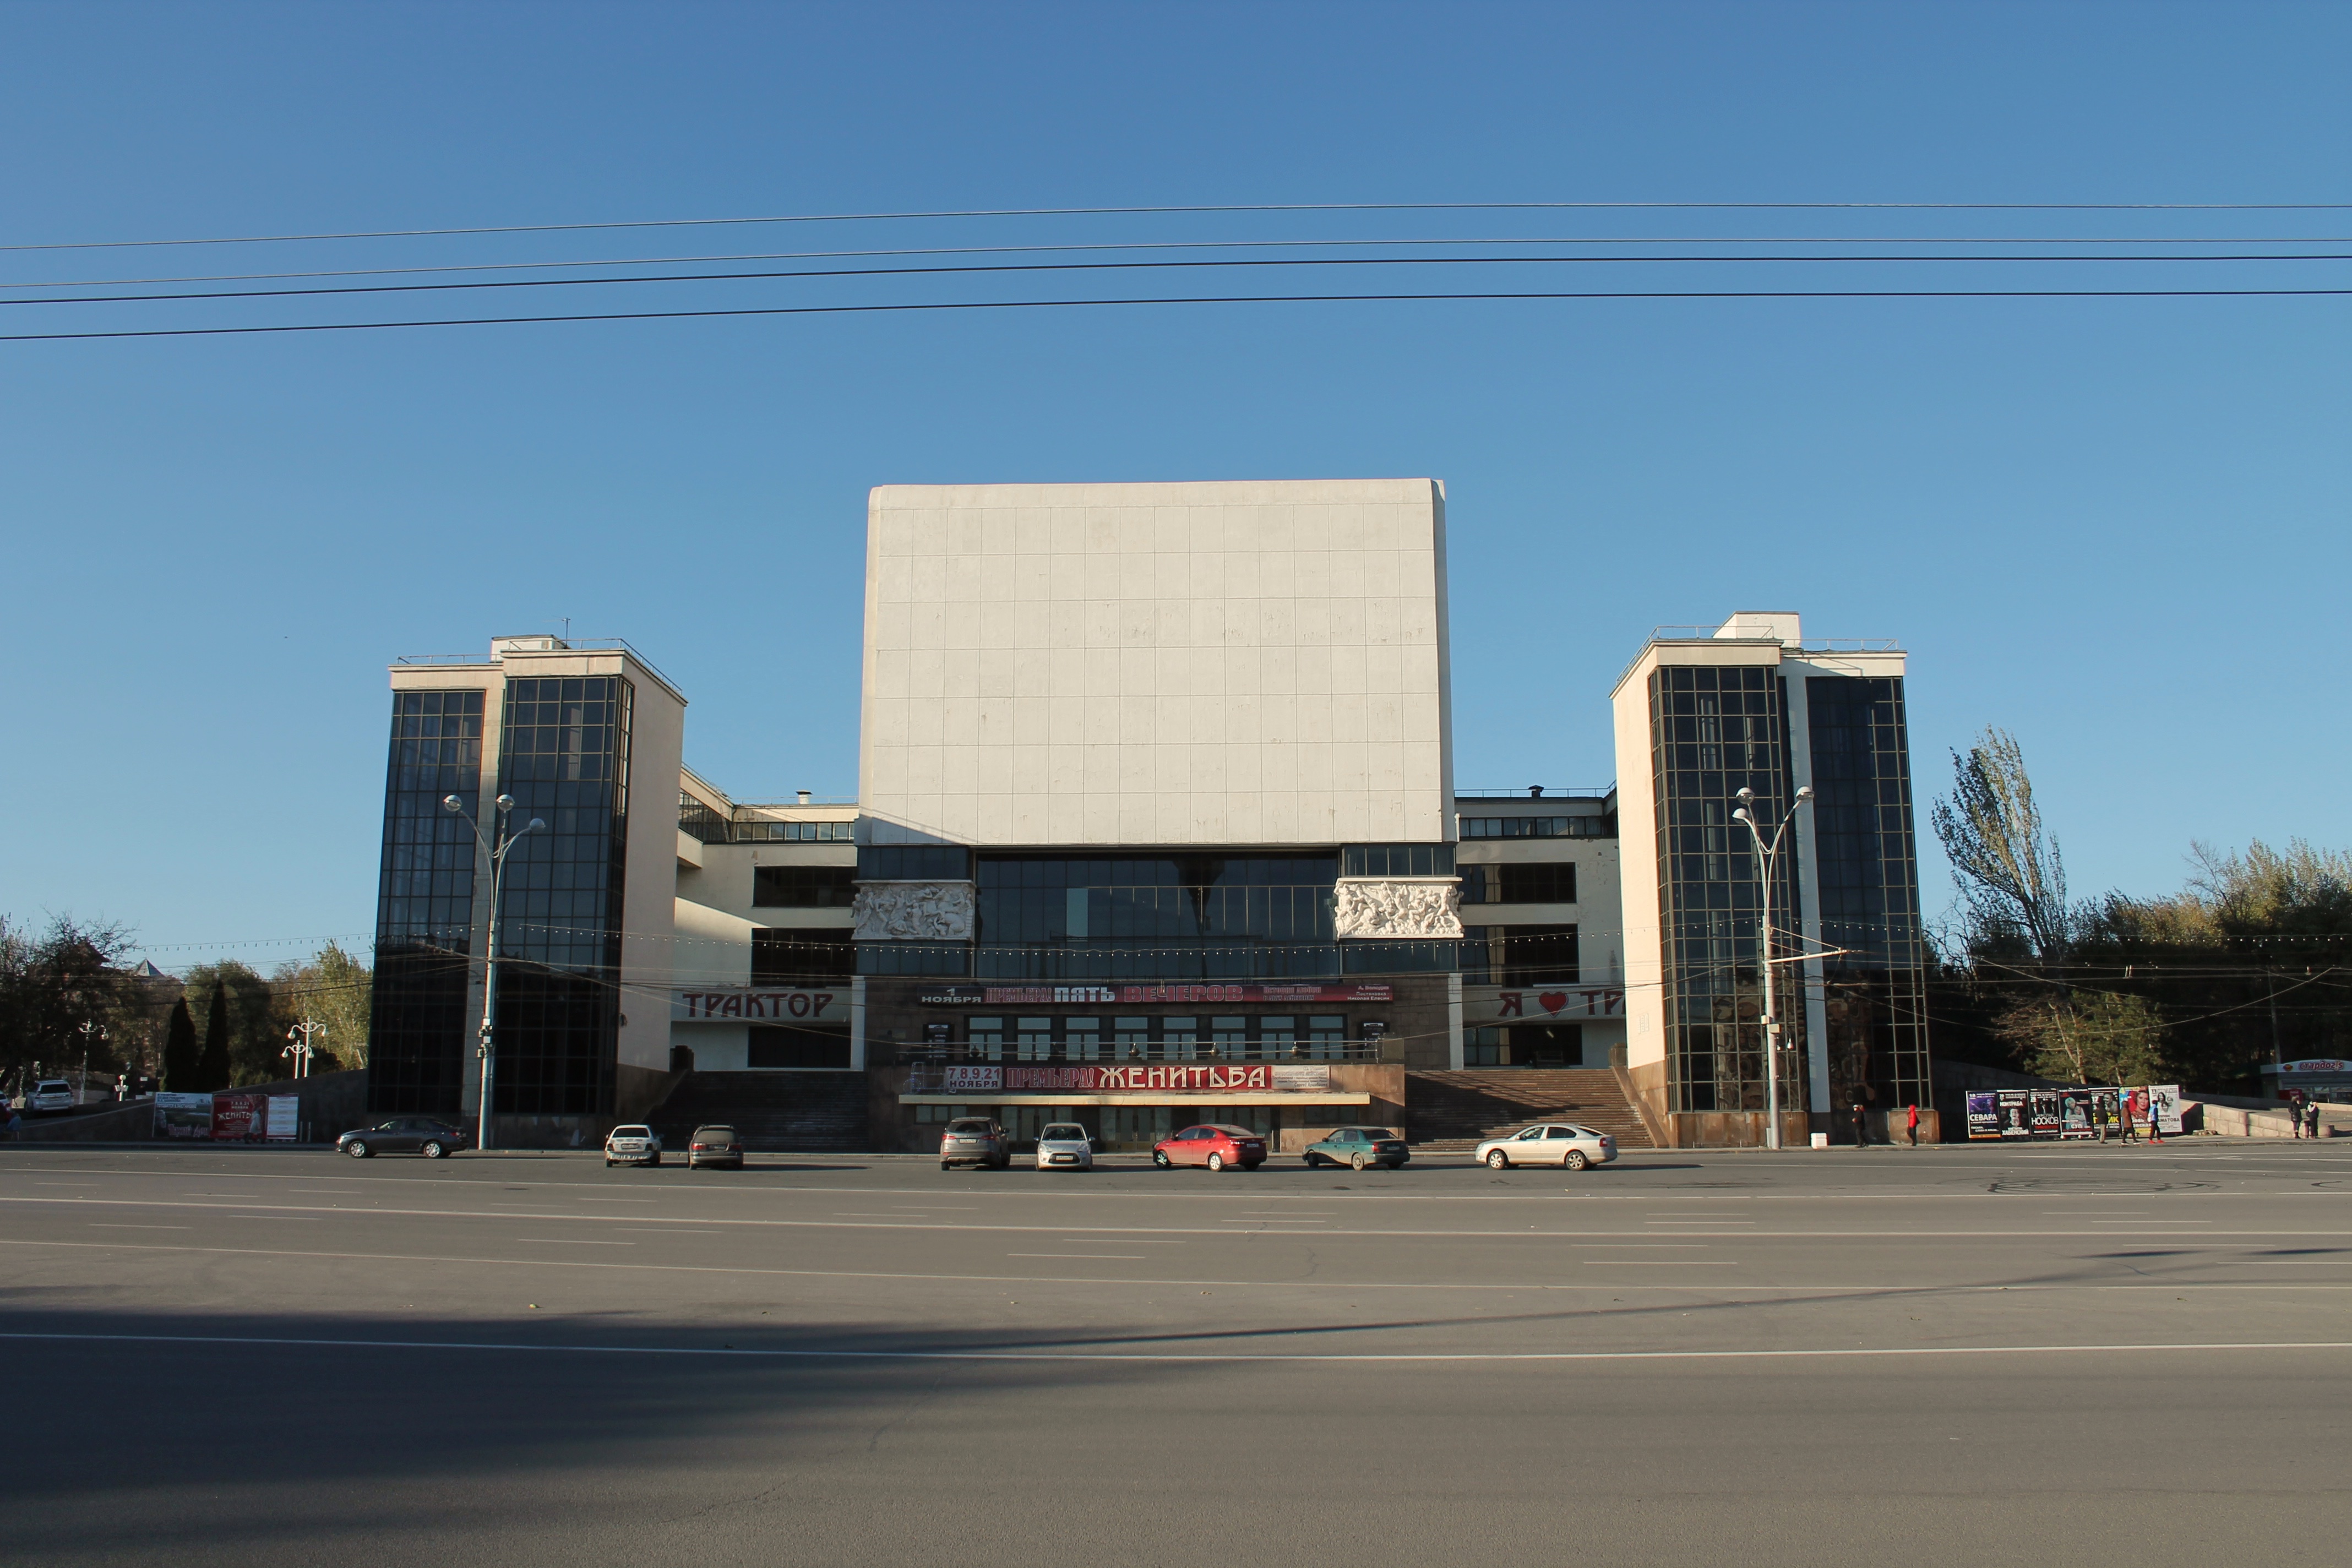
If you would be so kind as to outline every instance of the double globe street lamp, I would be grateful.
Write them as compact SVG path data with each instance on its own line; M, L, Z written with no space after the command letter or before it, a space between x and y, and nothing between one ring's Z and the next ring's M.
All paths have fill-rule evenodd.
M546 830L544 820L534 816L520 830L510 830L509 815L517 804L512 796L502 794L494 800L498 814L496 845L483 836L481 828L458 795L451 794L441 801L444 808L466 819L484 850L489 854L493 868L492 898L488 920L485 969L484 1006L478 1037L478 1056L481 1064L477 1148L485 1151L491 1145L491 1113L494 1076L494 1015L503 876L509 854L523 837Z
M1780 1105L1780 1026L1777 1007L1777 992L1771 952L1771 891L1785 836L1800 809L1813 799L1814 792L1809 784L1797 790L1794 803L1778 826L1768 846L1752 810L1756 799L1752 789L1744 787L1736 792L1741 805L1731 814L1734 820L1745 824L1755 844L1761 901L1759 919L1759 966L1763 973L1765 1050L1768 1122L1766 1146L1775 1152L1781 1148Z

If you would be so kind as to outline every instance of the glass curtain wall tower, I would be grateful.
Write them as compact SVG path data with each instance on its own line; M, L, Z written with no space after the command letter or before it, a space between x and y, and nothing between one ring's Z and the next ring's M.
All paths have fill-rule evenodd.
M1753 611L1710 628L1661 628L1622 677L1613 698L1622 792L1629 1068L1636 1089L1680 1146L1764 1142L1763 962L1773 962L1786 1055L1780 1089L1784 1142L1818 1131L1851 1142L1853 1104L1878 1117L1915 1103L1933 1116L1904 695L1905 654L1892 643L1808 642L1794 613ZM1806 786L1815 797L1798 808L1772 875L1768 951L1759 858L1746 827L1731 818L1744 787L1767 842Z

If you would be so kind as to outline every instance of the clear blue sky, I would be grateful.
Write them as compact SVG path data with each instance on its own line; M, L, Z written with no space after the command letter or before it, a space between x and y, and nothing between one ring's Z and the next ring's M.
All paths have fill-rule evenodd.
M2347 299L1330 303L652 322L0 345L0 614L9 717L0 769L0 912L124 920L173 968L225 944L264 964L372 928L390 659L557 626L631 638L690 695L688 761L740 798L854 793L864 493L880 482L1432 475L1450 489L1458 776L1468 786L1612 778L1606 692L1651 626L1793 606L1819 634L1903 638L1923 799L1948 776L1944 752L1989 722L2021 735L2081 893L2175 887L2191 838L2342 840L2352 335ZM0 243L33 243L625 219L1022 206L1370 201L2352 202L2352 7L2063 3L2011 5L0 5ZM0 255L0 281L874 247L1220 238L1759 235L2346 236L2352 214L1617 213L1011 219ZM2346 285L2352 263L2032 269L2042 284ZM583 310L881 298L853 283L559 290ZM1982 269L1747 268L1738 286L1978 286ZM1420 275L1416 287L1600 287L1590 268ZM263 320L259 306L111 306L103 324ZM277 320L483 311L482 295L432 304L323 301ZM1116 289L1266 291L1265 276L1208 274ZM1611 287L1691 288L1696 268L1610 267ZM938 299L1106 284L913 285ZM0 331L99 322L34 306ZM1930 911L1950 895L1930 847Z

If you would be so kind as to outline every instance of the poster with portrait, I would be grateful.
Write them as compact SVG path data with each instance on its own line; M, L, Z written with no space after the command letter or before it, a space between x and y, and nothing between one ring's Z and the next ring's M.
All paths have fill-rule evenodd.
M2063 1122L2063 1094L2057 1089L2028 1089L2030 1133L2034 1139L2055 1140L2061 1136Z
M1992 1091L1970 1091L1966 1094L1966 1118L1968 1137L1972 1141L1997 1140L2001 1136L2001 1122L1997 1094Z
M1999 1135L2004 1140L2025 1140L2032 1137L2027 1091L2020 1089L2004 1089L1996 1091L2000 1127Z
M2146 1091L2151 1124L2160 1132L2168 1136L2182 1132L2180 1088L2178 1084L2150 1086Z
M2086 1140L2095 1136L2095 1091L2088 1089L2070 1089L2062 1091L2062 1122L2060 1137L2065 1140Z

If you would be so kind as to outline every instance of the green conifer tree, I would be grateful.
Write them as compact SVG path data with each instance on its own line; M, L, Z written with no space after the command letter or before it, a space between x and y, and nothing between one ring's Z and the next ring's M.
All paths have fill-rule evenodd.
M201 1057L196 1067L196 1092L217 1091L229 1088L231 1074L227 986L216 978L212 989Z
M163 1058L163 1089L174 1093L194 1092L198 1070L198 1051L194 1026L184 994L175 1001L168 1023Z

